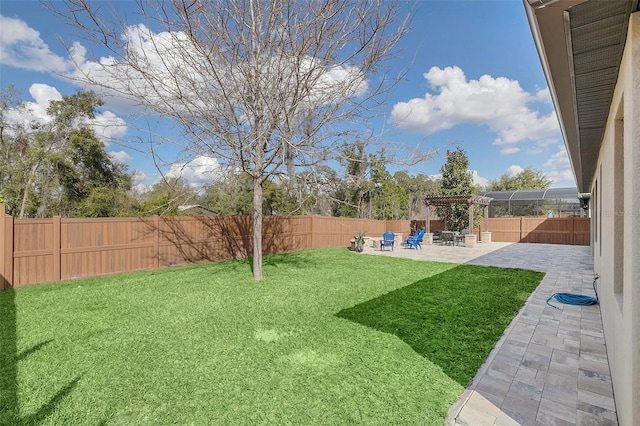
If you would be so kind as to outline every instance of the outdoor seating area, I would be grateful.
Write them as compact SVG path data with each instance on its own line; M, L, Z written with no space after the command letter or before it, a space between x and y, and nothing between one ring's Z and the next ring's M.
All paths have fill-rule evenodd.
M461 231L452 231L444 230L446 231L435 230L429 234L429 237L425 243L429 245L468 246L466 239L470 234L468 229L464 229ZM403 245L407 248L422 248L422 244L424 240L426 233L423 229L418 229L415 234L404 241ZM419 239L419 243L414 242Z

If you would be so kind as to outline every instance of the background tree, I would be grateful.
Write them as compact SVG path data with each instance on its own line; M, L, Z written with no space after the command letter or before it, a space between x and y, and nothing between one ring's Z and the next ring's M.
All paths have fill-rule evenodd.
M514 175L503 174L499 179L491 180L486 190L491 191L527 190L540 189L546 189L550 187L552 181L542 172L529 167Z
M97 108L103 103L93 92L79 92L70 96L64 96L60 101L51 101L47 111L50 121L22 123L8 117L9 110L18 111L25 108L23 103L16 105L15 95L3 94L2 130L0 134L0 154L3 159L0 169L0 181L9 213L17 217L86 216L103 216L116 215L122 206L133 203L127 192L131 187L131 179L124 166L112 160L105 151L104 146L90 126Z
M499 179L491 180L486 191L506 191L525 190L548 189L552 182L548 179L544 173L529 167L514 175L503 174ZM502 216L535 216L544 215L550 209L554 207L554 203L550 201L513 201L508 202L498 201L493 201L491 207L493 216L497 217Z
M252 197L252 178L245 173L231 173L222 175L213 183L206 186L203 193L198 199L198 203L222 215L251 215L253 210ZM262 212L266 215L281 215L285 216L306 214L305 203L307 198L304 192L294 195L291 186L288 181L288 177L283 177L284 182L276 182L270 179L263 182L263 199ZM303 192L303 184L297 183L294 187ZM299 178L294 174L294 179Z
M337 191L342 182L337 173L334 169L326 165L321 165L313 168L313 170L306 170L297 175L300 183L300 187L304 188L305 194L302 203L307 214L312 214L324 216L331 216L338 202L336 198Z
M198 193L183 180L171 177L160 181L153 185L150 190L139 196L141 200L140 213L144 216L156 215L163 216L176 216L182 214L179 208L181 206L198 204Z
M252 190L252 180L249 175L242 173L226 173L220 175L215 181L205 187L202 196L198 199L200 204L216 212L221 215L251 215L253 199Z
M371 154L370 159L371 178L374 187L372 194L373 203L372 218L379 220L391 220L406 219L408 214L408 200L405 190L386 169L386 159L384 150L376 154Z
M263 185L269 176L328 159L336 150L334 145L350 138L349 133L368 121L378 96L389 89L388 81L381 72L380 65L391 56L392 49L407 29L406 23L398 21L398 13L404 6L398 2L352 0L296 1L290 0L268 1L229 0L225 1L138 1L139 12L146 24L129 27L125 21L107 14L101 4L78 0L69 0L57 12L83 31L92 40L110 50L109 61L94 61L96 73L83 75L84 81L125 95L148 109L178 122L185 131L184 155L189 156L208 155L248 173L253 182L253 273L256 280L262 279L262 217ZM150 28L161 29L163 33L153 33ZM375 72L377 81L368 80Z
M384 149L374 153L367 153L367 144L361 141L354 144L345 146L341 159L346 171L346 175L342 183L337 189L335 194L336 202L333 215L339 216L365 218L382 220L406 218L408 213L408 202L405 190L386 169L387 161Z
M27 154L27 148L29 144L29 123L20 122L10 117L12 112L16 112L22 116L26 112L24 104L20 99L18 91L11 85L0 91L0 191L6 204L7 213L17 217L20 211L25 179L30 169L30 160Z
M423 174L419 174L415 176L411 176L405 171L399 171L394 174L394 179L404 190L407 196L408 210L408 219L423 219L425 216L425 209L424 198L429 195L434 195L442 193L440 182L439 180L434 180Z
M442 195L471 195L478 191L473 184L472 175L468 169L469 163L466 152L459 147L454 151L447 151L447 162L441 167L442 178L441 185ZM460 204L455 203L444 206L437 207L437 213L443 221L446 229L458 231L469 227L469 209L467 204Z
M353 144L348 144L342 148L341 164L345 167L346 174L342 184L338 187L335 195L338 202L335 207L334 211L334 215L348 217L367 218L371 218L369 205L372 198L374 188L374 184L369 177L369 160L366 150L366 145L363 141L359 141Z

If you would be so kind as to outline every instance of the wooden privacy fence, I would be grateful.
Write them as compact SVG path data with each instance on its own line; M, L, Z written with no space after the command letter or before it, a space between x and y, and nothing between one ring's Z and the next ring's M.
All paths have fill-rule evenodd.
M171 217L71 219L56 217L48 219L16 219L5 214L4 204L0 204L0 289L54 281L152 269L182 264L248 257L252 255L252 217L242 216ZM349 246L352 236L362 233L369 236L381 236L385 231L407 234L412 227L424 227L424 221L381 221L361 219L309 216L296 216L290 217L266 216L263 225L263 253L270 254L313 248ZM590 245L590 222L588 218L517 218L489 218L489 227L493 241ZM431 221L431 229L442 229L441 221Z
M565 218L525 217L501 217L488 219L488 229L491 233L491 240L497 242L547 243L552 244L581 245L590 245L590 218L569 217ZM430 220L430 230L444 230L444 225L441 220ZM425 229L425 220L415 220L411 222L411 229ZM474 232L481 242L480 230L475 228Z
M507 217L503 218L489 218L489 231L491 231L493 241L534 243L560 244L573 245L590 245L590 218L569 217L565 218L527 217Z
M0 204L0 289L54 281L152 269L181 264L248 257L252 255L252 218L244 216L219 216L163 218L156 217L140 218L92 218L72 219L56 217L48 219L16 219L5 214L4 204ZM271 254L317 247L332 247L349 246L352 236L362 233L372 236L381 235L387 231L408 233L409 221L379 221L362 219L303 216L286 217L268 216L263 220L263 250L265 254Z

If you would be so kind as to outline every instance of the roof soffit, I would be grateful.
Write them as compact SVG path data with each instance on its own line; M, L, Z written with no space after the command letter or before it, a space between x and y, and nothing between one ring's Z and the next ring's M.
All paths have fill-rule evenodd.
M589 190L596 165L625 43L629 16L638 7L638 0L525 0L525 5L536 44L558 116L561 128L579 190L584 193Z

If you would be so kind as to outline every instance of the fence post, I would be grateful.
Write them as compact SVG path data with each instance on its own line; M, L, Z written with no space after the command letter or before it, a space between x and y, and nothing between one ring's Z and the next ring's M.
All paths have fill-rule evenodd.
M13 217L5 214L5 205L0 202L0 290L4 290L13 287L13 250L14 230Z
M520 235L519 242L523 242L524 228L524 217L521 216L520 219Z
M54 281L61 281L61 220L60 216L53 216L52 222L53 228L53 236L52 240L53 246L53 255Z
M575 244L575 235L576 231L575 230L575 225L574 218L572 215L570 218L570 244L573 245Z
M154 214L153 219L153 229L154 247L155 255L153 261L154 262L153 267L155 269L159 269L160 261L160 245L159 216Z
M5 278L5 257L6 245L7 239L5 233L5 205L2 203L0 203L0 291L5 289L8 285Z

